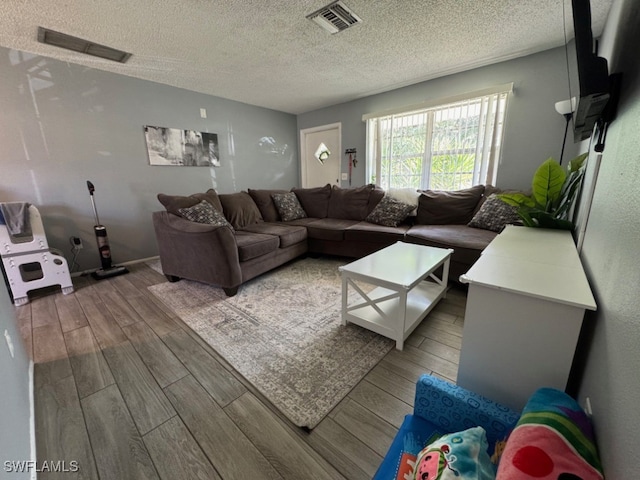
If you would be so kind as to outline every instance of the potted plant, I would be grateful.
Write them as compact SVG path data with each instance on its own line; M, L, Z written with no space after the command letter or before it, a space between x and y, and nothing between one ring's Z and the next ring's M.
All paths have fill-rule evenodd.
M584 153L573 159L569 164L566 172L558 162L552 158L547 159L535 172L532 182L532 195L527 195L520 193L507 193L498 195L505 203L517 207L517 212L526 227L535 227L571 230L574 224L569 218L571 208L579 190L584 176L584 170L583 165L589 153Z

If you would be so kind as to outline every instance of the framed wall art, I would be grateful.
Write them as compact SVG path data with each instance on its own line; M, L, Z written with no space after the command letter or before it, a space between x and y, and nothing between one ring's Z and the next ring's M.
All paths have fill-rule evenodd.
M218 143L218 134L172 128L152 126L144 126L145 137L150 165L171 166L220 166Z

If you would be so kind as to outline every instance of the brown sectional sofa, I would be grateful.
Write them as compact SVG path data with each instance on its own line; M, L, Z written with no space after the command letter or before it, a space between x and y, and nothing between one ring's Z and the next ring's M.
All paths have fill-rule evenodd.
M214 190L186 197L157 195L166 209L152 214L163 272L172 281L185 278L219 286L229 295L235 294L242 283L306 253L332 255L359 258L399 241L454 249L450 269L450 279L457 280L479 257L482 251L498 233L466 225L481 206L493 187L478 186L456 192L442 192L424 191L420 196L417 216L392 227L364 221L384 196L385 192L371 185L347 189L328 186L324 187L292 190L308 217L283 222L271 194L288 192L284 190L258 190L218 195ZM195 205L204 200L209 203L228 220L231 227L196 223L181 217L177 210Z

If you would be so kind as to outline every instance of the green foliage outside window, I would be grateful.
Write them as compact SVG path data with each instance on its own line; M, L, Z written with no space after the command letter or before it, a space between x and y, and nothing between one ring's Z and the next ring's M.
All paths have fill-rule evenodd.
M476 155L475 155L478 132L478 116L472 118L444 120L434 123L431 145L430 165L426 165L428 154L426 156L427 122L405 126L394 126L392 136L387 127L382 133L381 185L385 188L422 188L424 179L428 178L429 188L439 190L455 190L472 186Z

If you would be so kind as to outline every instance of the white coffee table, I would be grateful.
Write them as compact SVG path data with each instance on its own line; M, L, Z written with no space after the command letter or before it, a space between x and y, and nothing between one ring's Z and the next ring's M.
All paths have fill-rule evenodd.
M342 324L350 322L395 340L397 349L402 350L405 340L446 293L450 260L453 250L425 246L401 242L397 243L339 268L342 278ZM358 285L357 281L376 286L371 292L367 293ZM443 266L440 278L433 273L441 266ZM350 289L356 292L355 299L349 300Z

